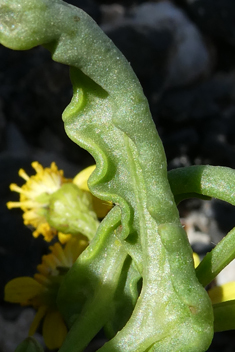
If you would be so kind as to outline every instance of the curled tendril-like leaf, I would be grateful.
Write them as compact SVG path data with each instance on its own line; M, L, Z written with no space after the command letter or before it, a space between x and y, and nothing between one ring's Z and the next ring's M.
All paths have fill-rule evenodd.
M235 171L227 167L223 167L206 165L200 165L198 166L193 166L175 169L168 172L168 178L170 183L171 189L175 197L180 197L181 199L185 199L192 196L197 197L216 198L227 202L235 206Z
M235 206L235 170L225 167L205 165L200 166L194 166L176 169L168 172L168 177L172 191L176 199L185 199L192 196L200 198L205 197L211 198L213 197L229 203ZM235 227L217 245L212 251L208 253L197 268L196 273L199 280L203 286L208 285L218 274L224 268L235 258Z
M110 327L115 314L115 309L108 309L116 304L116 295L127 295L126 305L131 313L130 319L124 317L119 333L103 346L99 351L126 352L147 351L172 352L179 351L204 352L211 342L213 331L212 307L206 292L198 282L193 265L192 252L185 233L181 226L176 205L167 178L166 160L163 148L150 114L149 107L140 85L128 62L88 15L82 11L59 0L0 0L0 40L2 44L17 50L26 50L38 45L44 45L51 53L54 60L71 66L71 76L74 92L73 98L63 115L66 132L73 141L89 151L95 158L97 166L89 181L89 186L94 195L102 199L114 202L115 206L101 224L93 240L66 276L58 296L58 305L71 329L60 351L82 351L91 338L105 325ZM135 304L138 278L141 273L142 279L142 288L135 306L130 308L128 301ZM128 277L128 267L125 260L130 257L134 270ZM126 289L121 290L126 272Z

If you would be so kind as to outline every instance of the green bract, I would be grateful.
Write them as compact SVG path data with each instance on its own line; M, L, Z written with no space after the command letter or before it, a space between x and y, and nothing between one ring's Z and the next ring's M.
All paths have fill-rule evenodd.
M185 232L180 223L178 212L175 202L190 196L223 198L225 188L221 189L213 172L205 176L211 187L206 187L202 177L205 169L187 169L170 173L168 182L166 160L163 147L153 123L147 102L140 85L128 62L90 17L81 10L58 0L0 0L0 40L3 45L16 50L25 50L41 44L50 51L54 60L70 66L74 94L71 102L63 114L66 132L73 141L90 152L96 160L97 167L88 181L92 193L100 199L112 201L115 205L102 222L90 244L65 277L58 296L58 306L70 329L60 352L81 352L103 326L111 339L98 351L103 352L176 352L185 351L194 352L207 351L213 336L213 309L207 294L201 283L206 284L235 256L231 251L225 265L218 261L220 251L212 258L217 265L212 274L209 269L208 258L200 264L206 266L209 276L197 269L198 279L193 265L192 252ZM220 168L221 175L226 185L226 176L229 171ZM56 202L51 210L56 211Z

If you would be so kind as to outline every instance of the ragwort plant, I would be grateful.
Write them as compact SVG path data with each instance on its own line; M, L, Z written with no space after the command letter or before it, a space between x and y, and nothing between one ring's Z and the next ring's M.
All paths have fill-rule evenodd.
M167 164L164 149L150 114L149 107L139 82L126 59L90 17L81 10L59 0L0 0L0 41L4 46L16 50L26 50L41 45L50 51L53 60L69 66L73 88L73 98L62 115L66 132L71 139L94 156L96 167L88 181L89 190L96 198L114 205L100 224L86 200L87 211L93 220L93 235L88 246L84 245L75 262L70 261L70 265L63 263L52 269L57 271L57 281L49 281L50 287L56 287L54 302L64 324L63 337L59 352L81 352L103 327L109 339L98 351L103 352L202 352L207 350L211 343L214 331L235 329L235 300L213 304L205 288L228 263L235 258L235 230L231 231L202 261L195 270L192 252L185 230L181 226L177 206L180 201L190 197L209 198L213 197L235 204L235 172L229 168L208 166L195 166L177 169L167 173ZM76 210L76 201L81 195L73 182L68 182L52 193L53 198L37 195L40 213L48 226L72 237L86 235L77 224L72 212ZM51 246L52 255L47 266L43 260L39 271L42 275L37 278L48 277L47 269L52 267L53 260L66 249ZM27 338L16 351L40 351L41 347L31 338ZM37 296L43 297L41 305L48 307L49 299L41 287L34 283ZM45 310L45 336L50 328L51 314L56 311ZM64 211L70 203L74 205L70 215L64 220ZM31 292L26 303L34 302Z

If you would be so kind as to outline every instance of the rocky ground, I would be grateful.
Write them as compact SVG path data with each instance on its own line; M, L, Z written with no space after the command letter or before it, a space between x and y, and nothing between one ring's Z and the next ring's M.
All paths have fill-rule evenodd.
M178 0L172 1L96 0L74 0L68 2L83 9L91 15L125 55L139 78L149 102L153 117L165 148L170 169L178 167L199 164L221 165L235 168L235 2L231 0ZM0 289L1 296L0 317L0 352L13 352L16 344L24 338L27 333L27 321L32 319L32 310L13 307L3 302L3 288L6 282L13 277L33 274L36 266L46 249L46 245L40 238L35 242L30 235L30 231L22 225L20 211L6 210L5 201L17 199L9 190L9 183L21 183L17 173L21 167L30 172L30 162L37 160L47 167L54 160L65 172L65 176L72 177L83 168L93 163L92 157L72 143L65 134L60 116L62 112L71 99L72 91L69 79L68 68L52 61L49 54L42 47L24 52L15 52L0 46L0 222L1 226L0 239L0 264L1 268ZM202 256L209 250L234 226L235 213L232 207L215 200L210 203L205 201L191 200L181 205L180 210L182 220L186 225L193 248ZM231 332L217 334L209 351L231 352L235 350L235 340ZM233 264L218 278L219 283L235 280L234 265ZM95 351L98 347L91 347L89 351Z

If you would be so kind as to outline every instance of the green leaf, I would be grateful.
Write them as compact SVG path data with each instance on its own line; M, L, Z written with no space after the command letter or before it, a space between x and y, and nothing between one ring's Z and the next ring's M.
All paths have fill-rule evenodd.
M129 319L132 313L141 290L142 284L142 279L140 274L135 267L132 260L130 256L127 256L122 269L117 288L115 292L112 304L110 308L111 312L109 319L105 327L105 332L109 338L114 337L117 332L123 328Z
M91 243L78 259L66 276L61 286L58 298L58 303L61 311L67 323L71 328L62 347L59 352L74 351L83 351L86 346L104 325L108 322L112 315L112 306L115 293L119 284L121 272L126 258L126 253L120 241L116 235L120 224L120 210L114 207L107 216L106 221L101 223L96 235Z
M175 169L168 172L168 178L170 183L171 189L175 197L180 197L183 199L188 198L190 194L196 197L207 197L211 198L213 197L227 202L235 206L235 170L225 167L205 165L200 165L198 166L193 166Z
M63 115L66 132L73 141L90 152L96 160L97 166L88 183L93 194L101 199L111 201L116 205L100 225L94 238L64 279L58 299L58 305L71 329L60 351L81 352L99 329L113 320L113 309L107 309L116 303L115 295L127 269L124 263L128 254L142 277L142 288L130 318L124 327L108 342L99 350L110 352L178 351L203 352L209 347L213 333L213 320L212 307L206 291L198 282L193 265L192 252L185 233L181 226L177 208L167 178L166 160L163 147L150 114L148 104L141 87L129 64L119 51L89 16L80 10L59 0L0 0L0 42L13 49L28 49L41 44L51 51L54 60L71 66L71 78L75 95ZM134 296L129 284L129 302ZM125 292L120 290L121 297Z

